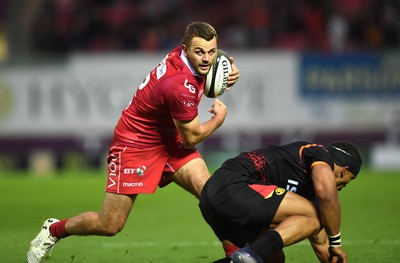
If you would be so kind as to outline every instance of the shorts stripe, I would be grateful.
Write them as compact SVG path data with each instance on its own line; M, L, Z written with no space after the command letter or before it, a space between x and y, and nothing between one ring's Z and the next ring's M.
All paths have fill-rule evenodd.
M121 179L120 181L121 177L121 166L122 160L121 153L123 152L119 152L118 155L118 178L117 193L120 193L120 185ZM126 148L123 150L124 151Z
M261 195L266 199L271 197L273 193L273 191L278 187L274 185L266 185L252 184L248 186L253 189L253 190L257 192Z

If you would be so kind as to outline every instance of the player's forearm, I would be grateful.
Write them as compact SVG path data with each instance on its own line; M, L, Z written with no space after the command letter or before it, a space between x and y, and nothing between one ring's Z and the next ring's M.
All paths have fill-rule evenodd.
M328 236L336 235L340 233L340 206L338 194L336 187L336 180L334 175L332 171L329 166L325 165L316 165L313 170L312 176L317 199L319 203L319 207L321 222Z
M332 236L336 235L340 233L340 216L341 218L340 209L340 204L337 195L335 196L330 197L332 198L320 199L320 210L322 223L326 231L328 236Z
M194 133L189 137L188 142L189 144L194 146L195 145L203 141L213 134L222 124L222 122L218 122L220 121L213 119L211 119L200 125L198 133Z
M192 147L203 141L209 137L211 135L222 125L223 121L213 118L201 124L195 129L181 130L180 132L182 141L184 146L188 147Z
M329 247L328 238L324 229L322 229L318 234L310 236L308 239L316 255L320 262L326 263L329 262Z

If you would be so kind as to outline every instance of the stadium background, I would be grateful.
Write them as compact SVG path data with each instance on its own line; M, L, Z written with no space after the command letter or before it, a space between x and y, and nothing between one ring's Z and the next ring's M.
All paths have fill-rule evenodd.
M226 122L218 132L199 146L211 167L218 164L230 153L267 144L283 143L297 139L306 139L323 143L338 139L353 141L362 149L367 164L379 168L399 169L400 93L400 63L399 57L400 35L399 2L390 0L312 1L212 1L168 0L164 1L92 0L44 0L24 1L1 1L0 11L0 168L4 170L33 169L39 173L65 168L97 168L104 164L104 156L112 135L112 129L121 111L127 104L137 86L148 72L160 61L168 50L178 44L187 22L204 19L214 25L219 33L219 46L236 58L236 62L241 71L241 78L234 89L220 98L228 105L229 114ZM213 101L204 98L200 113L208 119L207 108Z
M217 28L220 37L219 46L234 57L242 75L234 89L220 97L228 105L228 117L222 128L199 147L212 171L226 158L240 151L263 145L305 139L325 143L331 140L348 140L358 144L366 162L362 178L340 194L343 213L343 240L351 263L393 263L399 260L399 227L398 192L400 164L400 59L400 3L395 0L263 0L244 1L232 0L195 1L191 0L1 0L0 5L0 185L2 189L0 196L0 254L3 262L23 262L28 244L43 220L49 216L67 217L86 210L99 209L104 192L105 157L117 118L148 71L160 61L168 50L179 42L186 23L197 20L207 20ZM104 237L71 237L56 247L50 262L165 262L209 262L223 256L213 233L200 216L196 200L175 185L157 191L155 195L142 195L123 232L111 240ZM315 258L306 241L287 249L287 262L315 262ZM207 109L213 101L204 97L201 107L201 118L208 118Z

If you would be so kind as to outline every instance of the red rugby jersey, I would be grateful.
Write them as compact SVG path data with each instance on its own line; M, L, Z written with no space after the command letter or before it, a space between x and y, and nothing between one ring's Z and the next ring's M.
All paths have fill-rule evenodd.
M150 147L163 144L172 140L180 142L180 138L179 133L174 125L173 118L182 121L189 121L194 119L198 114L198 108L203 92L205 77L196 75L189 67L181 56L182 46L179 46L171 51L160 63L157 67L150 72L136 91L128 107L123 110L120 118L114 130L114 137L117 142L123 145L141 148Z

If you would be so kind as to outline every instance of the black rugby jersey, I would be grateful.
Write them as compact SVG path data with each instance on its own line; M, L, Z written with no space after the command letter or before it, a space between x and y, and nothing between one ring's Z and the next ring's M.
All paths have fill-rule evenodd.
M319 162L326 162L333 171L334 163L332 158L325 148L321 145L304 141L300 141L280 146L271 145L263 148L248 152L242 152L237 156L224 162L221 168L235 171L235 175L228 179L232 183L239 182L246 182L250 184L262 182L266 184L273 184L286 189L286 190L294 192L308 199L313 199L315 194L311 176L312 166Z

